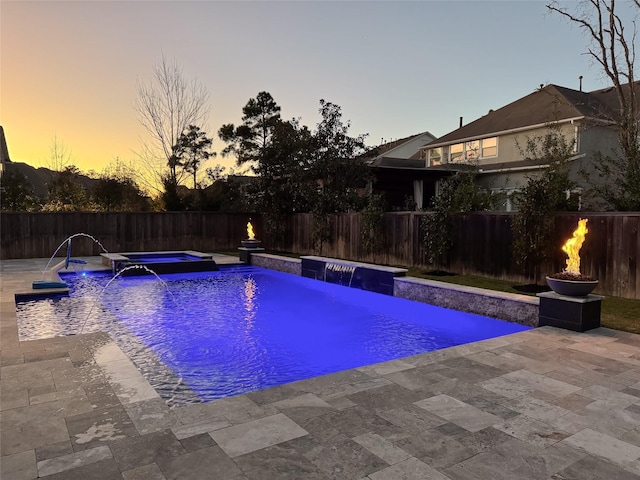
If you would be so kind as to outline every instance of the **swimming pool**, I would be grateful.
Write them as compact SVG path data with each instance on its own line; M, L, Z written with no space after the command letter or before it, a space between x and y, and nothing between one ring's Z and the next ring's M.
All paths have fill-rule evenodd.
M321 375L526 330L530 327L479 316L257 267L222 267L220 271L161 275L162 282L152 276L116 278L105 288L112 274L64 275L71 291L69 297L22 302L16 306L20 340L106 330L132 360L163 398L180 403L203 401L235 395Z

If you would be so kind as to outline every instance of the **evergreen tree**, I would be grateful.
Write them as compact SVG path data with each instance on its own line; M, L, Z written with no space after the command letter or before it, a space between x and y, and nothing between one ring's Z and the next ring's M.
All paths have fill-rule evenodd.
M71 165L64 168L59 172L55 172L51 180L47 186L48 190L47 201L42 210L53 211L85 211L91 209L90 197L85 188L81 185L80 178L81 172L76 166Z
M201 163L206 161L210 158L215 157L216 153L210 151L213 141L207 137L205 132L195 125L189 125L179 138L174 149L175 155L178 159L177 163L188 173L192 176L194 189L198 189L197 174Z
M232 124L225 124L218 130L219 139L228 144L222 152L222 156L234 155L239 166L248 164L250 168L255 171L266 158L268 149L271 144L273 131L277 124L281 121L280 108L269 92L258 92L256 97L249 100L243 108L242 124L236 127Z
M512 229L514 237L513 246L513 255L518 265L522 266L524 274L536 283L541 265L551 257L553 246L554 220L553 215L557 212L575 210L578 206L570 193L574 185L569 176L568 160L573 154L573 141L567 141L556 124L552 124L544 136L528 138L523 152L524 158L543 160L550 166L540 173L528 177L527 183L521 191L517 193L515 198L518 211L512 222Z
M33 187L25 175L8 165L0 174L0 209L3 211L31 211L36 210L39 206L39 202L34 192Z

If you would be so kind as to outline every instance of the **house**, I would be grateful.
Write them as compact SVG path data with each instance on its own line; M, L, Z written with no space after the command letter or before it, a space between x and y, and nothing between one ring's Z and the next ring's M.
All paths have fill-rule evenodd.
M618 140L615 119L619 108L617 95L614 88L585 92L555 85L547 85L530 94L455 130L433 141L421 149L426 171L439 171L446 165L453 169L472 164L478 167L478 182L501 196L501 209L509 211L513 208L512 194L527 183L527 178L548 167L548 162L528 157L525 147L527 140L545 137L551 125L573 146L573 155L569 160L571 178L579 184L585 182L583 172L589 173L589 182L606 182L606 178L599 178L594 166L599 154L608 155L618 148ZM633 84L640 98L640 81Z
M5 164L11 163L5 137L4 130L2 126L0 126L0 175L5 168Z
M426 172L425 160L420 158L422 149L436 138L429 131L414 135L382 144L366 153L365 158L375 177L371 189L373 193L383 193L390 208L394 210L421 209L427 206L424 200L430 198L435 192L436 179L433 178L433 172Z

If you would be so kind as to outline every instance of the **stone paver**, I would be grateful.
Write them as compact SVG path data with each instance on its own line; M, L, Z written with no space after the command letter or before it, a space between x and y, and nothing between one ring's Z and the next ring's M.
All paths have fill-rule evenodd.
M153 463L125 471L122 474L123 480L166 480L166 478L161 471L157 464Z
M593 455L609 461L616 464L624 466L632 463L640 457L640 447L636 446L590 429L585 429L565 439L564 443L571 446L585 451Z
M501 423L501 419L493 415L457 399L446 395L439 395L415 402L416 405L461 427L473 432L481 430L489 426Z
M410 458L402 462L375 472L367 477L373 480L402 479L405 480L450 480L445 475L430 467L424 463L414 458Z
M0 478L4 479L19 480L29 480L37 478L38 474L36 460L36 456L34 450L26 450L22 452L10 455L3 456L0 462Z
M231 458L289 440L308 434L305 430L283 414L276 415L221 429L209 433L216 442Z
M105 445L99 447L41 461L37 465L39 476L45 476L69 470L93 463L112 458L113 456L109 447Z
M372 453L391 465L398 463L409 458L410 454L379 435L372 433L368 433L353 438L354 441L364 447Z
M156 393L133 363L105 333L19 342L13 293L27 290L48 259L0 261L0 478L10 480L45 478L52 480L151 480L223 478L233 480L305 479L396 480L426 479L443 480L600 480L605 479L640 480L640 336L601 328L581 334L548 327L345 371L212 402L171 407Z

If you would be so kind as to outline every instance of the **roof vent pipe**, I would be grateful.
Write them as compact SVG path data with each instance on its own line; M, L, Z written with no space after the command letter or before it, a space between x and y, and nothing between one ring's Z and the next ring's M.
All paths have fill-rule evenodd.
M459 118L459 127L461 128L463 125L463 118L461 115Z
M581 74L579 77L579 91L582 92L582 81L583 77Z

